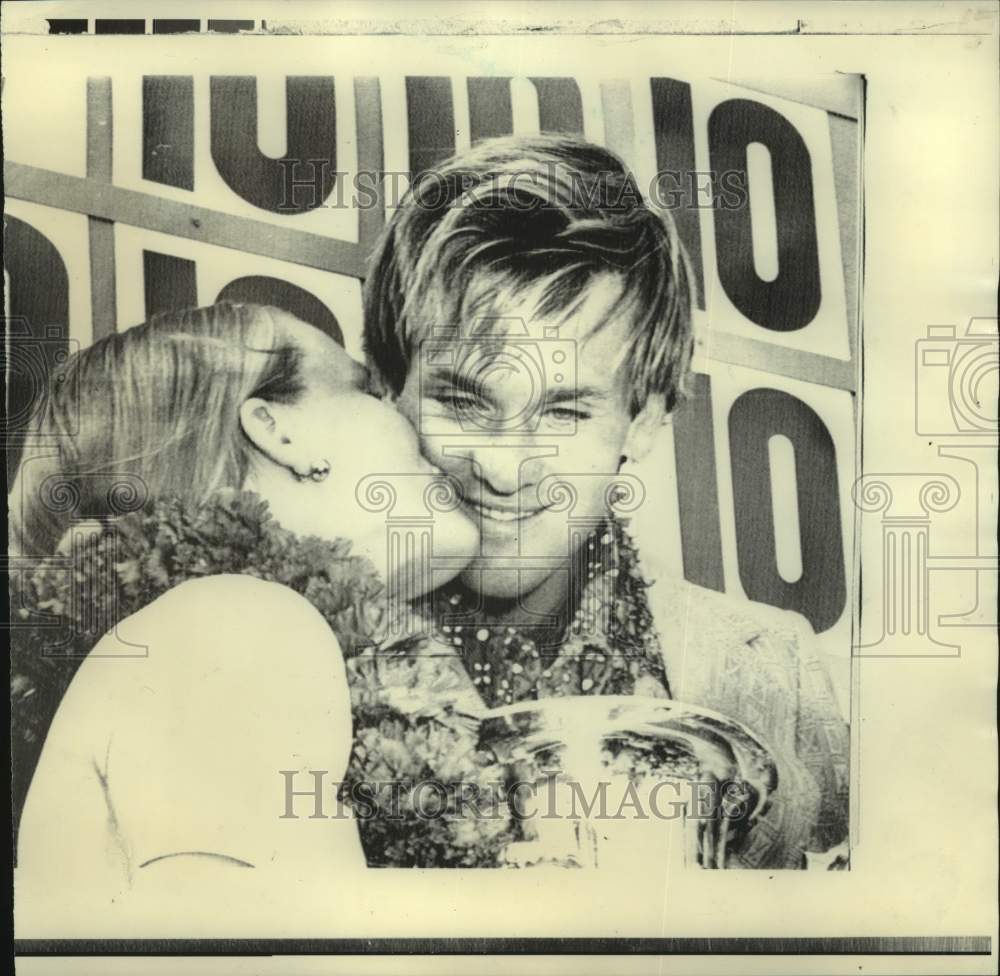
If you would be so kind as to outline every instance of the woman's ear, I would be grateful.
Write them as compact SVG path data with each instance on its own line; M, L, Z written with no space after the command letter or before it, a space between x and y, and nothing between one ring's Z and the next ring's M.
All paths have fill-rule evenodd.
M307 477L310 473L312 466L301 446L296 444L286 415L280 405L276 405L259 398L249 398L240 407L240 423L244 433L257 449L275 463L290 470L299 478Z
M643 460L653 445L656 435L663 426L669 422L669 417L661 400L655 397L649 399L644 407L631 423L622 452L629 460L635 462Z

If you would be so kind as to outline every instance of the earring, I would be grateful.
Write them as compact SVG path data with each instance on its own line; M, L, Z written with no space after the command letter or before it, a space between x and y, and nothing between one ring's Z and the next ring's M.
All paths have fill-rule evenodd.
M295 473L299 481L311 480L318 483L324 481L330 473L331 467L329 462L325 459L322 459L318 462L313 463L308 471L303 474L296 472Z
M327 478L330 473L331 467L329 462L322 458L319 462L314 464L309 475L312 481L317 482L321 482Z

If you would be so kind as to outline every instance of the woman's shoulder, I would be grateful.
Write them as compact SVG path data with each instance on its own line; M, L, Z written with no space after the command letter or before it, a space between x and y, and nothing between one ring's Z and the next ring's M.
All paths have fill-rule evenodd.
M338 640L318 611L305 598L284 585L245 576L221 575L182 582L121 622L95 646L81 666L61 704L50 737L62 740L83 728L88 731L79 744L96 755L104 755L112 739L119 778L128 753L137 771L154 754L162 771L182 757L204 753L209 743L226 744L233 768L241 768L237 758L252 762L274 738L276 748L319 728L349 738L350 702L345 665Z
M251 641L269 638L277 631L288 637L305 629L314 640L336 643L336 637L319 611L303 596L284 584L238 574L221 574L183 581L117 624L117 634L127 642L141 640L150 635L167 635L182 631L187 640L197 643L207 641L216 646L221 631L239 630Z
M190 578L172 587L133 616L182 609L192 612L223 613L237 606L242 613L250 613L259 617L276 610L304 615L319 615L307 599L287 585L243 573L220 573L212 575Z
M110 823L130 868L184 851L222 851L254 864L268 864L276 849L286 850L290 838L272 833L275 805L283 801L281 769L344 769L351 744L350 697L338 641L322 617L306 599L284 585L249 577L220 575L183 582L127 618L101 640L81 666L61 704L45 744L25 808L22 849L34 859L61 834L90 851L104 851ZM153 808L168 810L170 815L149 817Z
M295 693L328 675L342 681L344 666L338 639L318 610L308 600L285 585L247 576L226 574L183 581L116 625L90 652L73 684L87 682L87 673L98 676L106 695L138 686L182 694L185 687L196 685L205 692L213 687Z

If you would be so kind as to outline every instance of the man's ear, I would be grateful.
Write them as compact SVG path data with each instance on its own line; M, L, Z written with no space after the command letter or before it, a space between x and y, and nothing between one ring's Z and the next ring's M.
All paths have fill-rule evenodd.
M651 397L631 423L622 452L630 461L642 461L651 448L658 432L670 420L661 398Z
M289 469L301 478L310 473L310 465L300 446L296 444L285 414L281 407L259 398L249 398L241 405L239 414L241 426L245 434L258 450L275 463Z

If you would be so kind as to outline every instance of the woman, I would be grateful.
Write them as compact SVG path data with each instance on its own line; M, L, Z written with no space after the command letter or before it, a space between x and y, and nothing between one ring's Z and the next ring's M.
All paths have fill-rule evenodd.
M283 871L363 864L354 828L323 835L281 818L282 770L326 770L334 780L346 767L351 747L351 711L343 660L379 638L395 611L386 593L420 594L432 585L421 561L387 551L385 514L361 505L360 484L373 473L384 473L401 508L423 512L428 491L447 484L420 456L414 431L397 412L366 392L367 373L335 341L279 309L223 304L165 315L96 343L72 359L60 385L50 388L42 431L51 456L23 462L11 494L11 550L23 564L39 561L13 588L12 605L25 621L13 648L17 808L31 778L17 845L21 879L54 893L63 877L84 878L111 900L150 875ZM434 552L458 573L477 545L476 529L447 503L434 519ZM45 627L45 612L70 618L69 638ZM435 585L448 576L436 568Z

